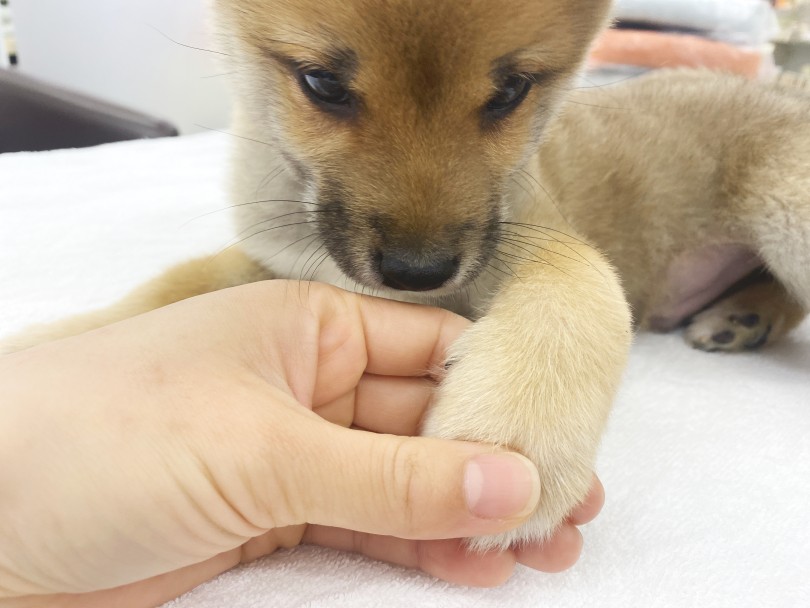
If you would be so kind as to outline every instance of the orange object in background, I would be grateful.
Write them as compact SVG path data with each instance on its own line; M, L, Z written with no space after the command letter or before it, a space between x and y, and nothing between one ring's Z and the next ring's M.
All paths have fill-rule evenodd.
M592 49L589 64L593 68L604 64L625 65L653 68L678 67L701 67L743 75L753 79L759 75L763 62L763 55L753 50L743 49L727 44L691 35L635 30L620 30L612 29L605 32L597 41Z

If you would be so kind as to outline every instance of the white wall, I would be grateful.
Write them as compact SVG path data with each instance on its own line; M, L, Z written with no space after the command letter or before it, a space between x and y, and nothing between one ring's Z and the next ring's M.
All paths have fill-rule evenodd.
M11 38L13 32L9 7L5 5L0 5L0 68L9 67L10 63L9 59L9 55L13 52Z
M11 0L17 36L21 72L112 101L171 121L185 133L200 131L196 124L212 128L227 127L229 112L227 77L209 78L226 71L218 64L216 55L184 48L168 40L153 28L182 43L205 48L214 46L207 32L207 0Z

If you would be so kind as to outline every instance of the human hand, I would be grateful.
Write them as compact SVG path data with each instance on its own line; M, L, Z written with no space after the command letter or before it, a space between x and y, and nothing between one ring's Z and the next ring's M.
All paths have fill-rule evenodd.
M108 606L135 607L159 605L238 564L303 542L350 550L411 567L460 584L491 586L507 580L517 562L545 571L564 570L576 561L582 540L575 526L596 517L604 498L597 480L589 498L548 543L498 553L469 554L457 538L501 532L521 524L537 504L540 480L529 461L484 445L413 437L436 385L427 372L442 365L446 349L468 324L449 312L357 296L327 286L274 282L246 286L196 298L98 331L0 358L0 450L0 514L0 599L0 606Z

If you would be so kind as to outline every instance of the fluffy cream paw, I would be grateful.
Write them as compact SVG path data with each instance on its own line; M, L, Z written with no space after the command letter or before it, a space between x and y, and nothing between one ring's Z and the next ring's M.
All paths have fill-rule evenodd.
M600 368L580 369L575 361L566 361L565 356L576 357L574 352L560 353L552 344L546 352L526 348L525 340L533 341L531 332L509 332L497 319L485 318L468 331L450 353L451 366L423 426L423 435L490 443L522 453L535 463L540 473L542 489L538 508L528 521L517 529L500 535L469 539L472 550L484 551L546 540L586 496L592 483L595 456L608 408L613 396L613 382L603 383L605 376ZM587 366L591 359L585 356L581 362Z

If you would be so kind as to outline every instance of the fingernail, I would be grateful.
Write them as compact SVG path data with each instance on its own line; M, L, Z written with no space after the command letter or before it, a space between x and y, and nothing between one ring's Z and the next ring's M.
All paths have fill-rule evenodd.
M539 474L533 463L523 456L513 453L478 455L466 463L464 482L465 497L469 511L477 517L484 519L511 519L525 517L535 509L540 496L540 481Z

